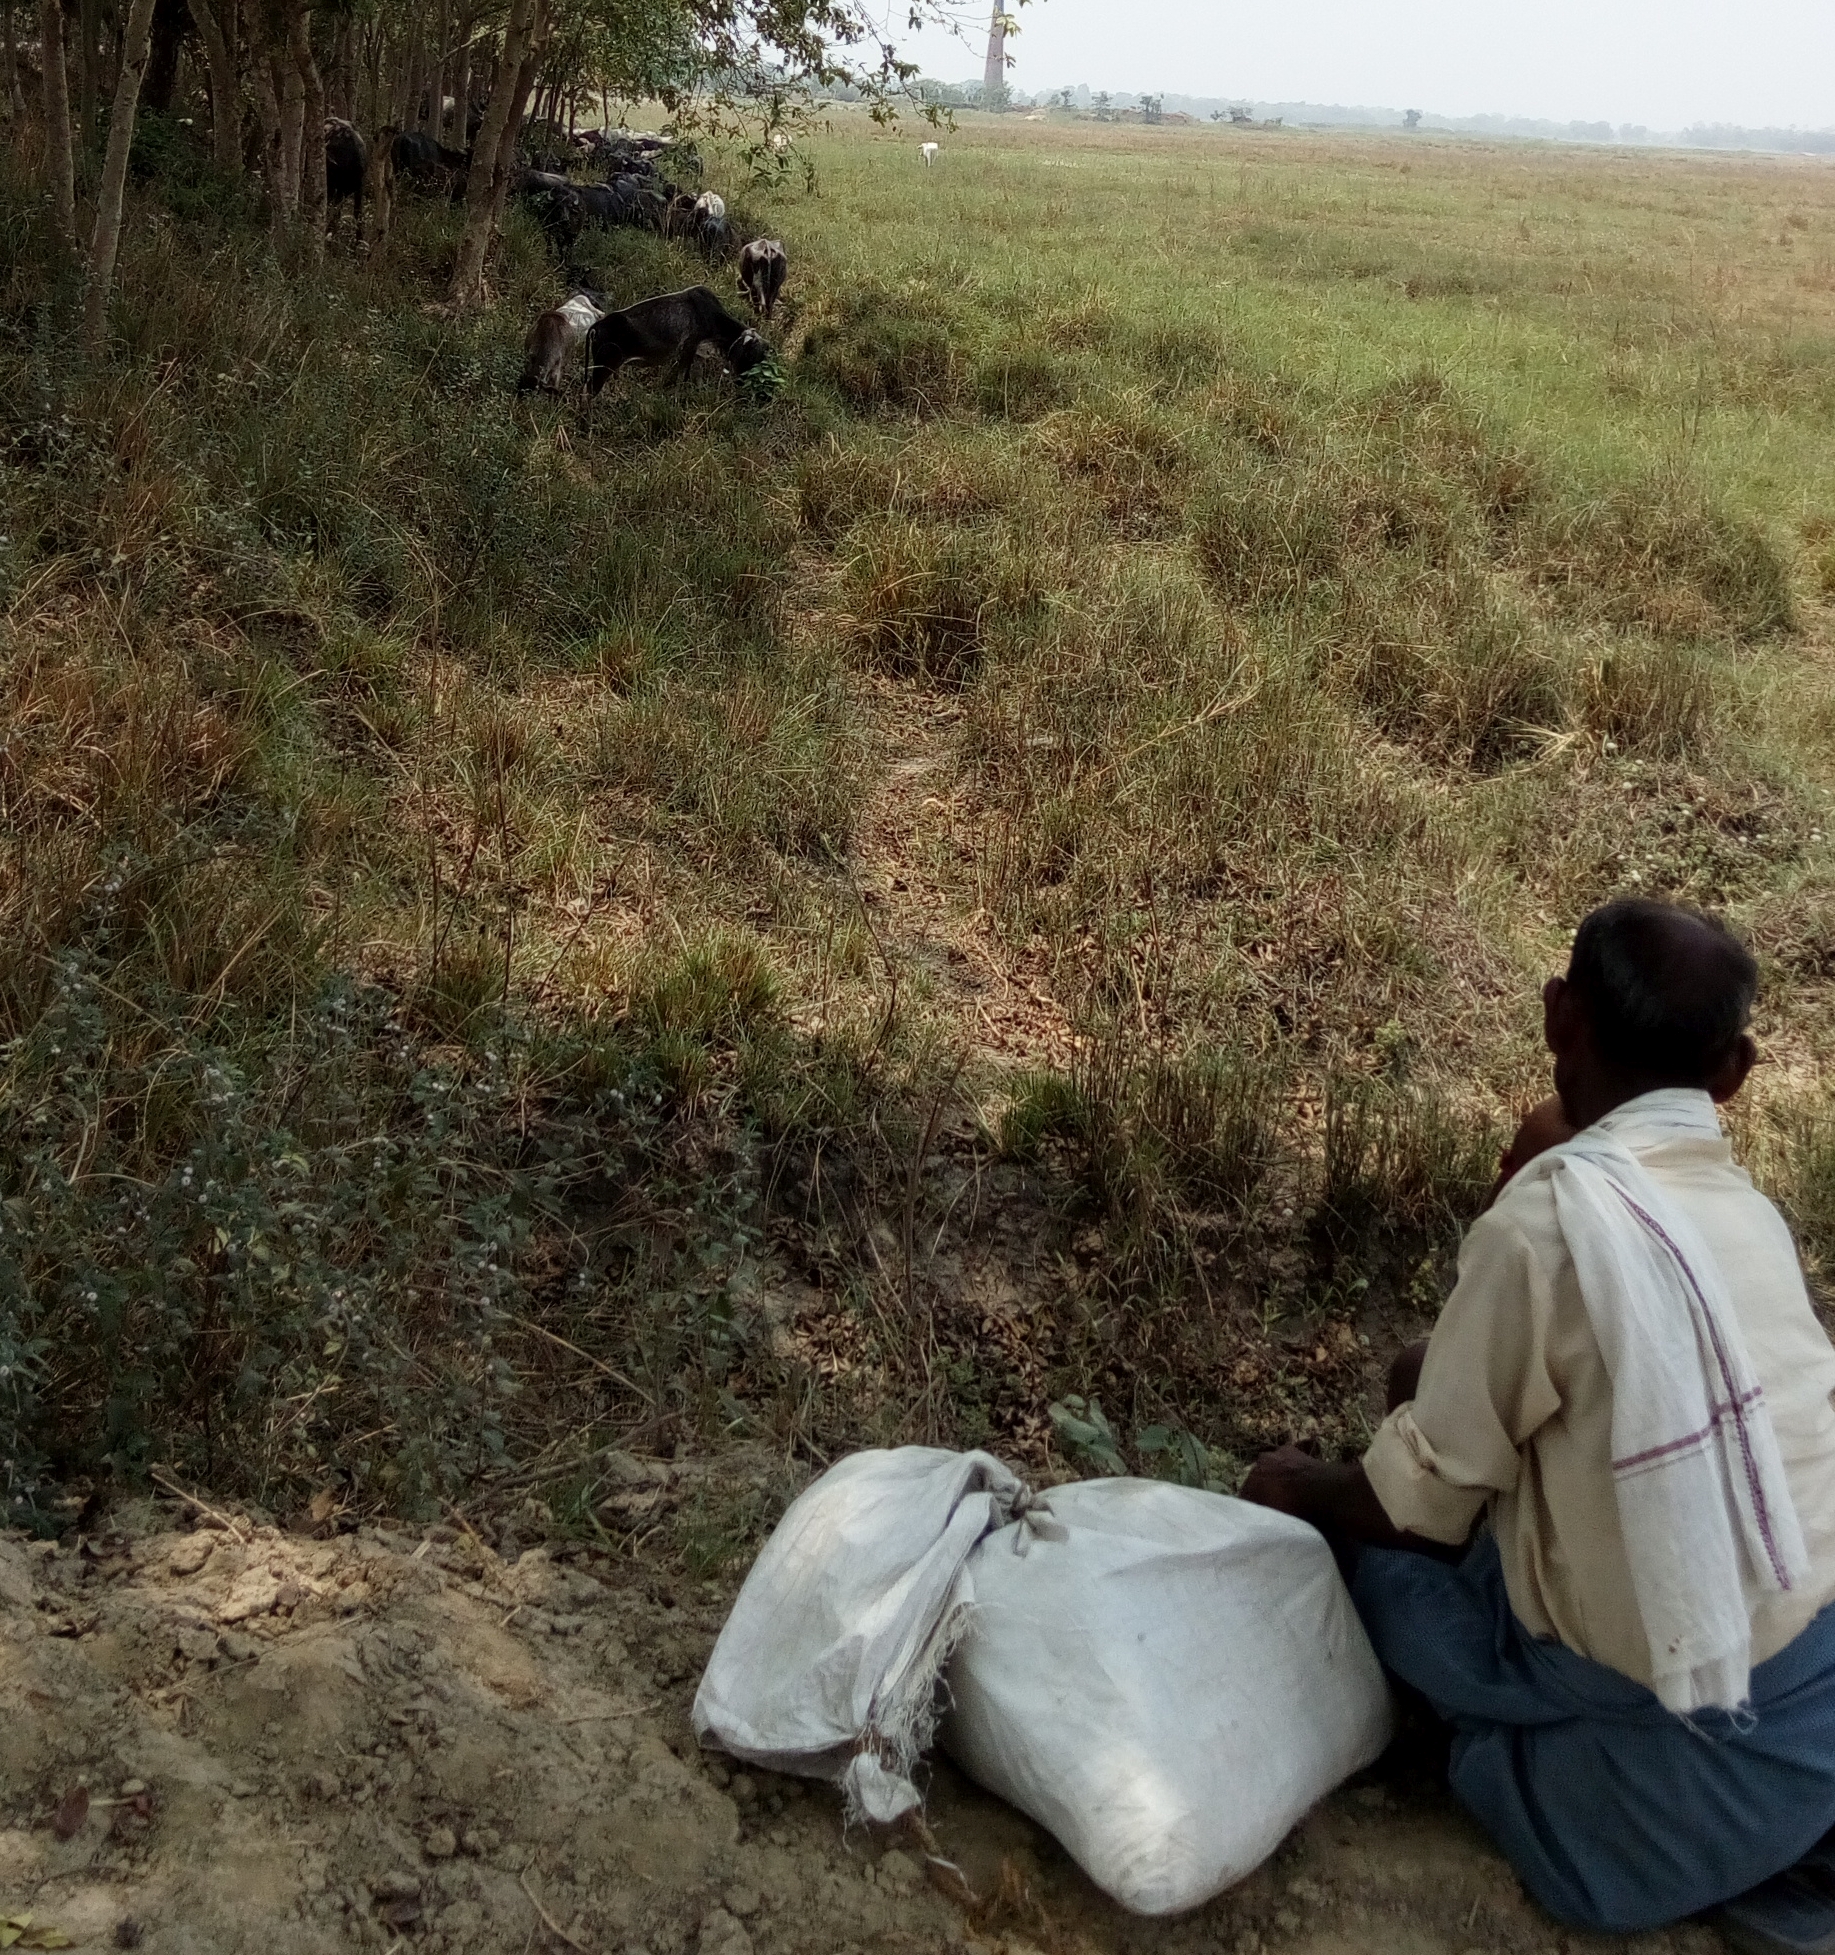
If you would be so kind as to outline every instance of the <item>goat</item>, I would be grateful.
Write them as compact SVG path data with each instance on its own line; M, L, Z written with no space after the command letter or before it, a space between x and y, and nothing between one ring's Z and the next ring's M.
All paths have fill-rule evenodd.
M587 383L589 394L596 395L615 371L628 361L639 361L662 371L665 380L675 384L685 377L702 342L711 342L737 373L743 374L770 357L770 346L761 335L727 312L712 289L701 286L642 300L620 311L607 312L587 334Z
M696 198L690 224L691 233L709 257L725 250L729 243L729 232L724 199L714 192L703 192Z
M787 275L787 258L780 241L760 238L747 243L740 252L738 263L738 283L747 296L755 313L770 320Z
M564 255L571 250L586 222L587 212L579 189L562 176L523 168L510 179L509 194L525 205L542 229L558 255Z
M324 144L327 179L327 201L331 229L335 234L344 202L353 204L355 229L361 234L365 179L368 160L368 147L355 126L343 118L327 117L324 124Z
M923 164L927 167L933 165L940 152L940 145L934 141L926 141L920 145L920 153Z
M473 160L468 152L449 148L424 131L402 129L394 135L391 147L392 164L397 177L405 178L420 188L433 192L457 187L460 192Z
M660 197L644 178L627 175L616 178L609 183L576 186L576 193L581 202L585 222L609 229L620 227L650 227L656 224Z
M525 341L526 364L516 390L519 396L535 390L558 395L567 356L605 314L594 295L578 291L560 306L541 314L534 322Z

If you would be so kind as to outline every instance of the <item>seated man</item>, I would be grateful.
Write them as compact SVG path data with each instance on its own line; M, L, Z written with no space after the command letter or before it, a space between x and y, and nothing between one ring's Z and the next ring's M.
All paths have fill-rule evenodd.
M1617 900L1584 919L1567 974L1544 988L1545 1023L1558 1095L1523 1123L1490 1206L1464 1239L1457 1284L1425 1348L1397 1362L1390 1412L1360 1464L1331 1465L1287 1447L1257 1462L1243 1495L1316 1523L1354 1555L1352 1593L1380 1658L1454 1726L1450 1782L1546 1908L1569 1924L1614 1932L1648 1929L1730 1900L1793 1865L1835 1825L1835 1351L1812 1311L1787 1227L1733 1161L1714 1108L1741 1088L1757 1056L1746 1026L1757 982L1754 960L1716 919L1650 901Z

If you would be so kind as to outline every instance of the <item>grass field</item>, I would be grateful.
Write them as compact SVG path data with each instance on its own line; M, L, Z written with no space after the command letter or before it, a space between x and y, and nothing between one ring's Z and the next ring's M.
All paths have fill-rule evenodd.
M1538 1089L1536 988L1586 906L1626 886L1725 906L1763 957L1765 1054L1739 1135L1822 1265L1835 1256L1835 828L1835 173L1814 162L966 117L925 172L915 146L839 117L815 148L819 194L750 192L709 161L746 234L782 235L791 257L783 394L763 403L708 373L674 397L622 379L587 412L511 399L525 322L563 290L537 235L514 226L484 313L444 315L451 215L408 206L384 266L335 250L321 288L303 288L177 134L132 213L111 363L77 362L18 158L0 166L5 741L0 747L1 1453L22 1504L159 1460L283 1505L334 1474L383 1506L499 1484L585 1503L593 1444L698 1445L741 1431L813 1451L893 1435L1047 1452L1051 1403L1100 1396L1132 1461L1204 1478L1291 1429L1354 1444L1384 1352L1428 1315L1513 1111ZM621 233L581 249L620 302L703 275L677 247Z

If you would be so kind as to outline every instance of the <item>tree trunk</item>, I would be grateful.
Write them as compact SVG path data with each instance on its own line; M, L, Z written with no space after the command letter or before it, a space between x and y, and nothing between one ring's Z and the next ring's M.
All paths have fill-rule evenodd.
M272 210L278 197L276 180L280 167L281 141L281 115L279 98L275 90L273 69L265 48L258 40L259 22L251 17L247 24L250 58L250 72L261 139L261 164L266 193Z
M393 143L398 130L386 124L374 130L365 169L365 242L368 253L377 260L386 251L392 223L393 191Z
M109 121L107 148L91 245L85 308L85 340L92 356L101 352L106 338L108 304L120 240L129 154L141 88L150 53L151 29L155 0L134 0L124 35L122 66Z
M303 6L292 14L289 24L290 52L302 95L302 137L300 153L300 215L304 231L307 262L315 266L323 262L326 241L328 184L325 151L325 100L322 79L311 49L309 13Z
M141 108L150 112L169 113L177 88L180 59L187 18L187 0L156 0L151 33L150 55L141 90Z
M466 192L466 220L456 259L449 297L459 306L474 303L481 295L485 260L496 225L499 206L497 195L500 159L514 143L528 70L525 58L542 0L513 0L501 50L495 66L488 109L473 151Z
M430 86L431 110L427 127L437 141L444 141L445 106L452 52L451 43L451 0L439 0L436 24L436 37L433 58L430 64Z
M425 33L419 14L412 16L412 26L405 67L402 127L412 130L422 129L424 119Z
M276 236L291 227L300 215L304 124L304 82L285 39L277 39L270 53L279 108L279 135L273 225Z
M544 0L535 0L531 32L517 76L511 110L499 139L493 178L490 224L492 236L500 232L524 117L537 73L547 48L549 23Z
M100 21L100 0L79 0L77 9L78 73L77 147L86 154L94 141L98 84Z
M46 126L48 170L51 182L54 229L65 254L74 255L76 244L74 162L61 0L40 0L40 21L43 103Z
M361 125L376 128L387 118L382 78L382 67L384 55L384 35L377 25L370 23L363 30L361 65L364 87L364 114L356 118Z
M357 122L357 102L354 23L347 17L339 26L334 43L332 65L332 78L327 91L329 113Z
M24 98L19 79L19 66L14 13L14 0L4 0L5 14L4 56L7 66L8 105L15 128L23 121L25 112Z
M213 151L217 167L233 179L241 174L241 136L240 93L230 37L233 32L233 19L220 18L230 10L224 0L213 6L210 0L187 0L205 45L211 100Z
M473 24L468 12L461 20L458 31L460 40L454 73L454 122L449 146L461 150L470 150L469 131L471 76L471 43Z

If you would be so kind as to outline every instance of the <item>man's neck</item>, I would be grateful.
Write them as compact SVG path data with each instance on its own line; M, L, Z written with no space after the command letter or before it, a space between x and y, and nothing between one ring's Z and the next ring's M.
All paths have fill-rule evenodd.
M1578 1129L1591 1126L1619 1108L1649 1093L1665 1089L1701 1090L1673 1080L1631 1078L1620 1075L1602 1075L1577 1085L1563 1100L1563 1109L1571 1124Z

